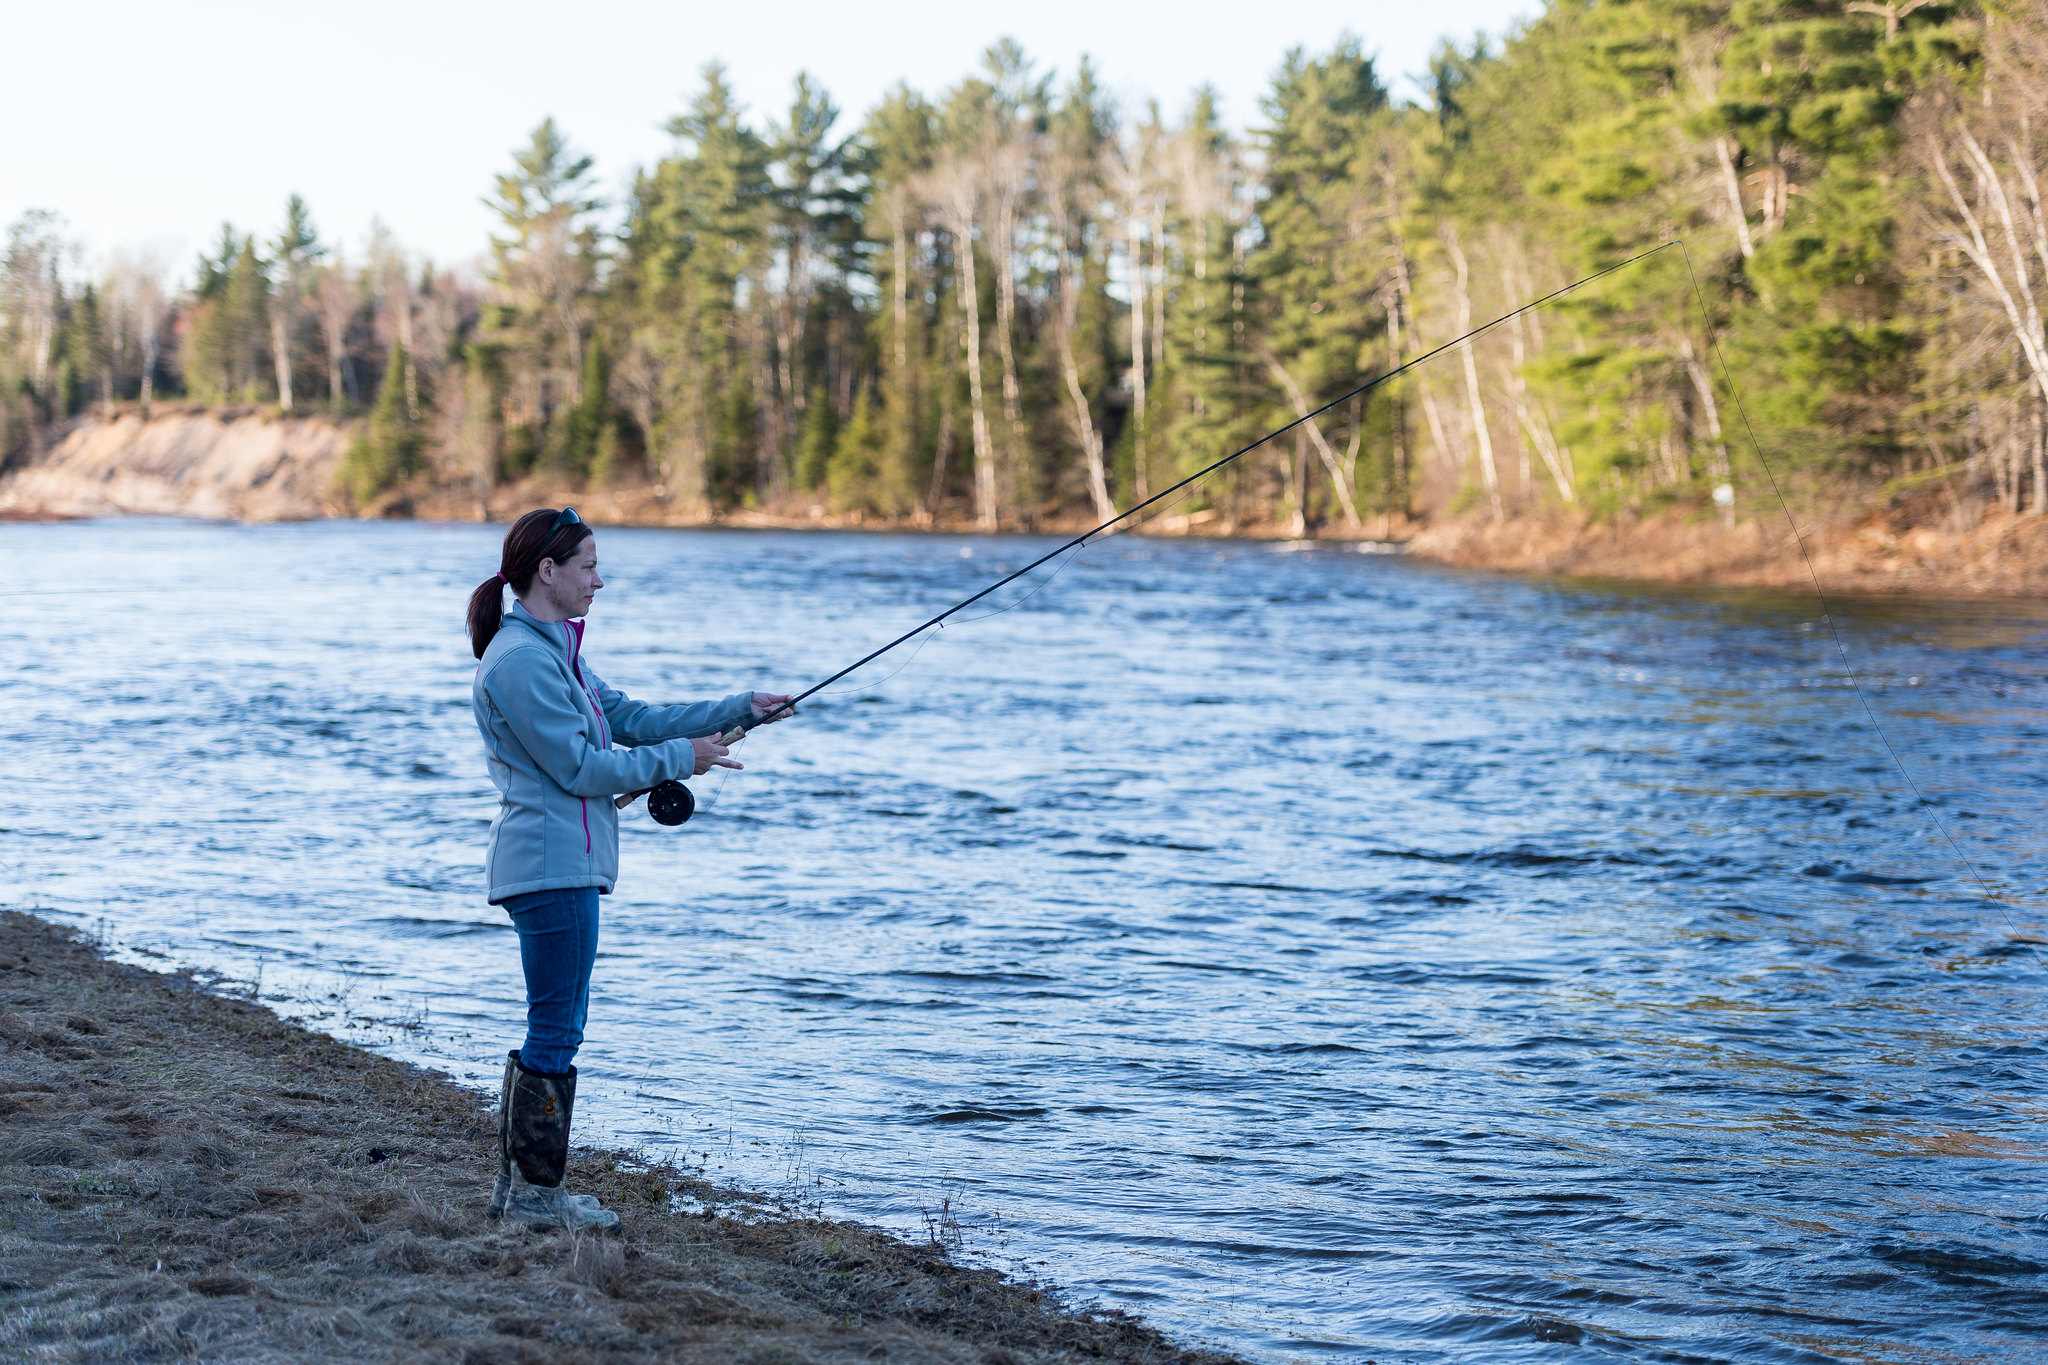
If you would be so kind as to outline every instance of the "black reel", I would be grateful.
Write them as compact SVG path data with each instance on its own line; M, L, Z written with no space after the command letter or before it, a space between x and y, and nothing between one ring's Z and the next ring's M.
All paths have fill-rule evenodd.
M648 794L648 809L655 821L666 826L678 826L689 820L695 811L696 805L693 793L683 782L671 779L658 784Z

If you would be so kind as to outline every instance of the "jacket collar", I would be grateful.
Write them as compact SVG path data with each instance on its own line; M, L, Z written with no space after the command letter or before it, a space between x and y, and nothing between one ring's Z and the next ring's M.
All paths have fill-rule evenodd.
M573 667L578 661L585 622L581 620L571 620L564 622L545 622L534 616L515 600L507 619L519 621L546 641L557 650L563 652Z

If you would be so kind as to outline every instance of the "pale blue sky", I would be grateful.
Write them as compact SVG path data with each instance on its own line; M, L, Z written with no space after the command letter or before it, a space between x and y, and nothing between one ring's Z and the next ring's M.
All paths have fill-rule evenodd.
M1232 125L1251 123L1263 85L1290 45L1324 50L1346 29L1360 37L1396 90L1414 91L1401 77L1421 72L1440 38L1499 32L1540 9L1540 0L1437 0L1430 4L1319 0L1037 1L1014 5L863 0L655 4L642 0L503 0L485 5L367 0L340 6L87 0L86 4L21 6L8 22L11 62L0 88L0 125L8 130L0 174L0 223L33 206L59 211L92 260L113 247L155 244L182 272L224 219L274 232L286 194L304 193L325 236L356 246L377 214L411 247L446 263L464 262L483 250L490 217L479 201L512 149L543 116L553 114L579 147L595 155L603 189L614 196L669 144L659 126L680 108L707 60L722 59L753 114L780 113L798 69L818 75L844 111L845 131L898 78L932 93L965 75L995 38L1013 35L1043 67L1067 73L1084 51L1127 106L1155 97L1174 114L1201 81L1219 87Z

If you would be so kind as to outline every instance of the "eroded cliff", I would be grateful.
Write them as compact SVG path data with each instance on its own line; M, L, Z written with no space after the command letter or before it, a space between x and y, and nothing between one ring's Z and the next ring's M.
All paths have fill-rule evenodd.
M160 408L147 420L135 411L81 420L42 453L0 477L0 513L28 517L147 514L276 521L345 514L346 509L333 490L334 470L354 437L350 428L323 416L299 417L232 409Z

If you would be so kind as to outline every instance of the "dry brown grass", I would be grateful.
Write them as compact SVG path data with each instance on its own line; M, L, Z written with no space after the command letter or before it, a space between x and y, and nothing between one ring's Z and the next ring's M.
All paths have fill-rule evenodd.
M1812 571L1774 502L1751 507L1748 519L1726 528L1715 517L1675 512L1589 523L1561 516L1521 516L1500 524L1471 515L1434 521L1407 543L1415 556L1464 567L1546 575L1810 591L1816 574L1828 593L1909 594L1944 596L2032 596L2048 593L2048 518L1940 502L1935 491L1912 495L1876 511L1801 520Z
M353 1049L176 977L112 963L63 928L24 914L0 912L0 1360L97 1362L190 1359L213 1361L686 1362L1172 1362L1205 1365L1225 1358L1181 1349L1127 1315L1068 1311L1052 1294L857 1226L806 1220L746 1220L672 1212L677 1203L728 1203L730 1196L674 1170L639 1167L617 1154L577 1149L571 1181L622 1212L623 1238L573 1237L488 1224L480 1214L494 1162L494 1132L483 1097L442 1077Z

